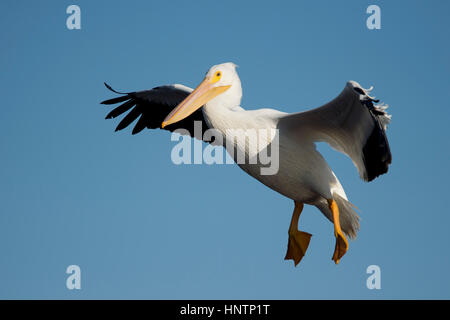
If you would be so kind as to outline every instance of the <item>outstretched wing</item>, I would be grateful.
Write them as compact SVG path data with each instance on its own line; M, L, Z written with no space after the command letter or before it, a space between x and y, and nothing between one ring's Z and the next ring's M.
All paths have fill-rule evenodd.
M371 89L365 90L357 82L349 81L344 89L338 97L321 107L309 111L291 114L280 117L278 124L279 130L286 130L287 134L293 134L299 139L305 140L326 142L334 148L350 157L357 168L362 179L366 181L370 181L387 172L392 159L389 145L385 130L392 117L385 111L388 106L372 104L379 101L369 95Z
M144 128L153 129L160 128L163 121L168 114L191 93L193 89L179 84L161 86L148 90L126 93L122 93L115 90L105 83L105 86L110 90L122 96L103 101L101 104L110 105L123 103L107 114L106 119L110 119L115 118L127 112L116 128L116 131L122 130L138 119L132 131L133 135L141 132ZM164 130L174 131L178 129L186 129L193 138L194 136L194 127L195 121L200 121L202 125L202 137L197 138L202 139L204 131L208 129L206 122L200 108L188 117L176 123L164 127Z

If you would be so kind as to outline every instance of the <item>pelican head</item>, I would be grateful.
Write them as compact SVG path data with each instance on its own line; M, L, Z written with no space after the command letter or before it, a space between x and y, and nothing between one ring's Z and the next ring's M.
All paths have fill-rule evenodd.
M204 79L192 93L183 100L163 121L161 127L163 128L168 125L175 123L184 119L201 107L207 104L216 97L220 95L226 100L231 103L235 103L239 104L242 94L241 83L236 71L236 66L234 63L228 62L211 67L207 73Z

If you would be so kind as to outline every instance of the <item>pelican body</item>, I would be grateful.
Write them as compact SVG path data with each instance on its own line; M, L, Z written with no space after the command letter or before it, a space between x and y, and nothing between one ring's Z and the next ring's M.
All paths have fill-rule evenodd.
M378 101L369 95L371 89L365 90L357 82L349 81L339 96L323 106L312 110L290 114L272 109L246 110L241 107L242 87L234 63L225 63L211 67L204 79L195 90L181 85L167 85L143 91L126 93L122 96L104 101L103 104L124 103L107 114L107 118L114 118L132 109L119 124L116 131L126 127L139 117L133 131L133 135L146 128L153 129L158 128L174 131L181 129L187 134L194 136L195 123L201 123L205 129L213 129L223 136L223 145L243 170L267 186L294 201L294 210L288 232L288 246L285 259L292 259L296 265L301 261L309 245L311 234L297 230L300 215L304 204L316 206L333 224L336 243L332 259L337 264L348 249L348 242L344 233L351 238L355 237L359 229L359 218L338 179L316 148L315 142L327 142L335 149L349 156L357 168L362 179L368 182L387 172L392 158L385 131L391 117L385 111L387 106L373 104ZM262 174L262 169L267 165L257 161L237 162L237 155L244 154L247 159L255 158L273 147L278 154L278 169L271 174ZM259 136L255 139L231 139L229 132L233 130L260 130L274 133L273 135ZM117 92L105 84L111 91Z

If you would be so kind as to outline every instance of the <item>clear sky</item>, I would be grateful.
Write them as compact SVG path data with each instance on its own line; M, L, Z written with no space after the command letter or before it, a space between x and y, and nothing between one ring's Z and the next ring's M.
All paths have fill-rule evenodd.
M142 298L155 299L222 298L249 299L450 298L450 213L448 208L450 89L449 1L376 1L0 1L0 75L1 105L0 128L0 298ZM173 146L168 131L145 131L134 137L129 130L113 133L118 121L104 120L108 108L98 102L114 96L102 86L105 80L118 90L139 90L173 82L195 87L211 65L229 61L238 64L244 92L242 105L246 108L273 107L290 113L321 105L338 95L348 80L356 80L364 87L374 86L374 95L389 104L393 122L388 131L393 157L389 173L369 184L361 181L350 160L324 146L319 147L342 183L350 200L360 208L361 231L338 266L330 260L334 249L333 227L315 207L306 206L301 219L301 229L314 234L306 256L296 269L291 261L284 261L293 202L260 184L234 165L174 165L169 158ZM82 290L67 290L65 269L71 264L80 265ZM81 7L81 30L66 29L66 8L72 3ZM368 30L366 8L372 3L381 7L381 30ZM366 269L370 264L381 267L381 290L368 290Z

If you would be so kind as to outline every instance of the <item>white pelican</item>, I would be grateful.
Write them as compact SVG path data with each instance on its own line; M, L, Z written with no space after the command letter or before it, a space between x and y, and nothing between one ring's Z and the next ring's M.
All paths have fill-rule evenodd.
M369 95L371 89L365 90L357 82L349 81L342 92L335 99L321 107L308 111L290 114L271 109L263 109L247 111L240 106L242 91L241 83L234 63L225 63L211 67L203 80L195 90L179 84L160 86L149 90L127 93L117 92L105 83L108 89L124 95L101 102L107 105L124 102L105 117L109 120L131 110L117 126L116 131L126 127L139 117L131 133L135 134L146 128L152 129L159 128L173 131L180 128L187 129L189 134L193 136L195 121L201 121L203 128L214 128L224 135L226 140L227 130L231 128L276 129L279 140L279 171L272 175L262 175L258 169L263 165L243 163L237 164L246 172L269 187L294 201L295 206L288 232L288 245L285 260L292 259L297 266L306 251L310 241L311 234L297 230L298 222L304 204L315 205L334 225L334 234L336 238L335 250L332 259L337 265L348 249L348 242L344 233L351 238L355 237L359 227L359 218L336 176L322 156L316 149L315 142L323 141L350 157L363 180L370 181L382 174L386 173L391 162L391 154L385 131L391 117L385 112L386 106L372 104L379 101ZM248 144L233 140L235 150L248 154ZM257 153L270 144L272 140L268 139L263 146L256 146Z

